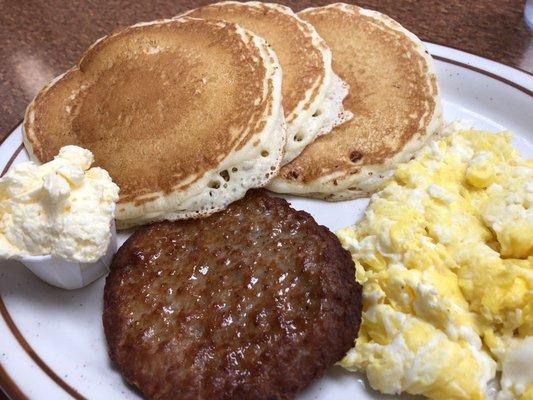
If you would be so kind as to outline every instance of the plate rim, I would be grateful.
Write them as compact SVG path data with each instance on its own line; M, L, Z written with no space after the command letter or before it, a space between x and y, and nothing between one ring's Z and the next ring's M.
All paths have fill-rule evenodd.
M533 73L495 61L452 47L430 42L424 42L431 56L436 60L464 68L486 76L512 87L533 99ZM0 293L0 313L11 335L13 335L18 343L35 364L54 382L65 392L76 400L87 400L53 371L33 349L21 333L11 316ZM17 384L15 379L6 372L0 359L0 388L10 400L28 400L28 396L24 392ZM21 143L14 151L2 170L0 177L5 174L25 146ZM0 142L0 146L21 126L23 118L16 125ZM532 81L528 84L524 85L528 80Z
M449 45L443 42L441 43L437 41L422 41L426 45L433 45L443 47L457 51L468 55L473 56L502 65L503 66L514 69L531 77L533 77L533 71L529 71L523 68L518 66L514 66L509 63L495 60L491 58L486 57L480 54L465 50L458 47Z

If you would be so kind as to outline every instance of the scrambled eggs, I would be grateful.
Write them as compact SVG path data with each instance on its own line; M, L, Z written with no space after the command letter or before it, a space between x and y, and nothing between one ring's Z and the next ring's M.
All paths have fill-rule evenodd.
M510 133L495 134L472 131L457 131L425 148L414 160L399 166L394 176L384 189L374 195L362 221L355 226L339 230L338 236L345 247L351 251L356 265L356 277L364 285L364 316L356 347L350 350L340 364L348 369L365 371L372 387L384 393L395 394L402 392L424 395L432 399L485 399L494 396L499 400L533 398L533 160L523 160L512 147ZM498 388L492 388L495 376L501 376Z

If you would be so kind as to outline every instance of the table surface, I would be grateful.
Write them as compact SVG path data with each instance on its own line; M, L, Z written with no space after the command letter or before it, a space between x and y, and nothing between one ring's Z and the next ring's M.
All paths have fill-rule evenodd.
M70 67L93 41L115 28L141 21L174 16L182 11L208 3L204 1L159 0L132 2L121 0L73 0L66 2L58 0L37 1L33 0L0 0L0 118L0 141L21 121L26 106L41 87L52 78ZM458 0L361 0L356 4L386 13L424 40L453 47L513 66L533 73L533 37L523 19L524 0L479 0L474 2ZM296 10L329 3L324 1L279 1L291 6Z

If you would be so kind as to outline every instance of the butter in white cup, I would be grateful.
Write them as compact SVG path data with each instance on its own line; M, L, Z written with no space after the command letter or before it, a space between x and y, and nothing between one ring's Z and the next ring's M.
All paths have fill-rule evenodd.
M117 246L116 231L114 221L115 207L119 197L119 189L105 169L91 166L95 158L90 151L76 146L64 146L54 159L44 164L25 162L16 165L0 178L0 192L2 192L2 225L0 229L0 259L18 259L40 278L52 285L67 289L73 289L85 286L106 273Z
M111 226L111 238L107 249L104 255L94 262L80 262L68 260L51 255L35 256L25 256L18 259L40 279L53 286L69 290L83 288L109 272L109 266L117 249L117 236L114 220Z

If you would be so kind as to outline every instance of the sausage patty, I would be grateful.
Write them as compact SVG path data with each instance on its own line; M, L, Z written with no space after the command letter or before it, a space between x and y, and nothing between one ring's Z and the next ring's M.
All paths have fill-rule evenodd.
M111 358L117 365L125 378L150 399L288 399L344 356L353 345L361 319L361 288L354 279L354 265L349 253L342 248L337 238L326 228L317 224L307 212L293 210L285 200L256 192L231 205L226 210L204 219L156 223L141 228L128 239L115 256L105 284L103 321Z

